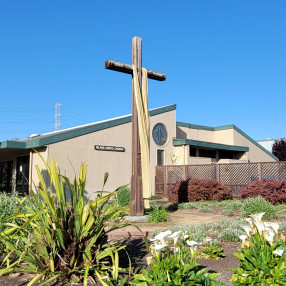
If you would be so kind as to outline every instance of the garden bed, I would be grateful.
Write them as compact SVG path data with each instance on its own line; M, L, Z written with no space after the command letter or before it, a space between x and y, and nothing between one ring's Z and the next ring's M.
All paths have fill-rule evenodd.
M207 270L211 272L217 272L221 274L216 280L226 283L230 285L230 280L232 273L231 271L227 270L227 268L234 268L238 267L239 263L238 259L231 255L240 247L240 243L222 243L226 257L215 261L210 259L198 259L198 263L203 266L207 267ZM132 268L132 272L139 273L143 269L147 268L146 257L147 253L146 249L145 244L141 238L121 238L121 243L127 245L126 250L131 258ZM22 286L27 285L34 276L32 275L19 275L15 274L11 276L4 276L0 277L0 284L10 286ZM126 267L128 264L128 257L123 251L120 257L122 265ZM89 285L101 285L100 283L94 284L89 282ZM79 284L72 284L75 285L84 285L81 283ZM118 239L118 237L114 238L110 238L113 239ZM57 285L56 283L51 285Z

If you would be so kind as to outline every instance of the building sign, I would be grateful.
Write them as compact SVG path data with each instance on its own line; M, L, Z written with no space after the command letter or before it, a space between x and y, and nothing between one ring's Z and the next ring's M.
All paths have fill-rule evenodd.
M110 151L121 152L125 152L125 148L123 147L109 146L95 145L94 148L95 150L104 151Z

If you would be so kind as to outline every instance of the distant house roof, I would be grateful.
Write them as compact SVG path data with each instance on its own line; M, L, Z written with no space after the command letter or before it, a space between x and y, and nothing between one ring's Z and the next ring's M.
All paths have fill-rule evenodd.
M177 126L186 127L192 129L205 130L212 131L216 131L229 129L233 129L235 130L259 148L270 156L277 161L279 161L279 159L274 155L262 146L236 126L232 124L231 125L227 125L215 127L212 127L200 125L191 124L182 122L177 122ZM235 146L238 147L240 146Z
M88 124L83 125L44 134L23 140L19 141L14 141L10 140L1 142L0 145L0 149L10 148L21 149L27 149L34 148L47 145L66 140L91 133L113 127L131 122L133 116L129 115L125 115L120 117ZM154 116L163 113L171 111L176 109L176 104L165 106L159 108L151 109L150 112L150 116Z

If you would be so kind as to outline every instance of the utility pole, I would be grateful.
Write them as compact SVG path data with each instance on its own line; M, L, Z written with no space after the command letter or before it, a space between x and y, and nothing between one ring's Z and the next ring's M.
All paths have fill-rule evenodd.
M56 103L54 107L54 130L57 131L61 129L61 121L60 123L61 115L62 115L60 111L60 109L62 105L61 103Z

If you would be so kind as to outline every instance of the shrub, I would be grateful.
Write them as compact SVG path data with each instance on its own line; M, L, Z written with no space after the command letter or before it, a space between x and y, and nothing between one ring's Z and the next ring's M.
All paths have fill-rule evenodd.
M261 197L253 197L255 198L250 198L245 201L242 208L242 212L241 214L244 218L252 214L258 213L265 212L265 216L264 214L265 219L271 219L276 217L277 215L277 209L272 204Z
M204 200L218 201L232 199L232 194L231 189L227 186L223 184L221 184L217 181L213 179L190 179L188 182L188 201L191 202L195 201Z
M110 199L116 194L116 191L103 196L103 191L99 193L94 201L90 201L85 198L86 170L86 164L81 165L79 178L75 178L73 182L58 172L58 166L51 157L49 165L43 160L49 176L51 187L47 188L45 181L37 165L36 169L42 187L35 187L35 195L24 198L30 203L25 205L22 213L16 211L14 217L18 219L20 223L15 222L4 232L0 233L0 241L6 246L7 255L3 260L2 266L7 267L1 271L0 275L16 272L21 273L32 273L37 274L28 285L36 283L42 279L46 279L43 284L58 281L63 282L71 278L84 281L84 286L91 274L100 277L100 275L111 276L115 281L118 274L118 252L125 247L107 243L107 232L122 226L116 223L109 228L105 228L106 223L115 213L108 213ZM104 185L108 177L106 172L104 179ZM66 191L70 194L70 201L68 201ZM1 221L2 226L6 221ZM17 237L17 243L14 242Z
M126 206L130 204L130 189L128 187L124 187L126 188L119 189L117 193L117 196L118 204L121 208L122 207Z
M265 179L261 181L255 181L246 186L239 189L240 194L243 199L251 197L256 197L260 196L264 198L273 204L286 202L286 180Z
M223 215L228 216L234 216L234 213L232 209L228 208L227 208L221 211L222 216Z
M168 211L164 207L160 206L155 206L153 205L148 213L149 217L148 218L148 222L152 222L155 223L167 221L169 217Z
M210 213L214 213L216 212L212 209L204 206L199 206L198 209L199 212Z
M176 184L172 186L172 190L170 195L169 197L169 201L173 203L179 203L188 202L188 180L184 181L178 182Z

